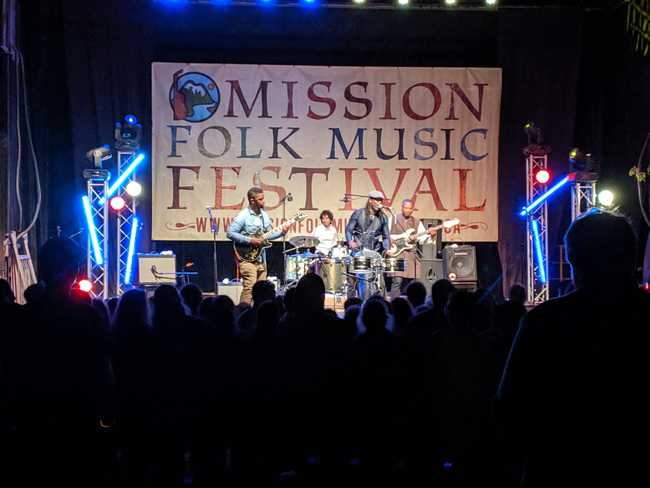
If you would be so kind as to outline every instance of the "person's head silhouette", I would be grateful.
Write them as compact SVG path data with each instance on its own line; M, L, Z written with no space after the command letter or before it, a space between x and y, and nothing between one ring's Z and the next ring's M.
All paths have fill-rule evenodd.
M368 299L361 308L361 321L365 327L368 333L372 334L380 332L385 330L389 314L387 306L383 299Z
M82 253L79 247L71 240L67 238L51 238L40 248L38 256L38 270L39 278L49 292L54 292L66 295L69 293L77 274L80 270L82 262Z
M607 211L593 209L573 222L567 231L564 238L569 262L572 268L575 285L577 289L584 289L605 288L610 291L614 292L617 284L626 283L633 283L637 250L637 237L629 221L622 215Z

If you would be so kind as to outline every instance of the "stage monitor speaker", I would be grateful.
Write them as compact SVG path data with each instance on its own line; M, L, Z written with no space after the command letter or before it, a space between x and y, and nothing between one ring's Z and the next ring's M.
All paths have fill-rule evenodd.
M442 247L442 229L438 229L436 233L435 243L424 244L419 246L420 255L422 259L427 260L439 259ZM421 221L425 229L439 225L443 223L442 219L422 218Z
M427 290L427 294L431 294L431 286L437 281L444 278L442 259L432 259L430 260L420 260L418 280L424 284Z
M138 268L138 279L137 283L144 286L166 284L176 285L176 256L173 254L167 254L151 253L149 254L137 254Z
M477 282L477 276L476 253L475 247L471 245L461 245L457 246L449 245L443 249L443 267L444 277L453 282Z
M219 283L217 285L217 295L224 295L230 297L236 305L240 303L241 293L242 295L243 285L240 283L231 283L227 284Z
M478 285L476 281L469 281L463 282L455 281L454 280L453 285L457 290L465 290L470 292L474 292L478 289Z

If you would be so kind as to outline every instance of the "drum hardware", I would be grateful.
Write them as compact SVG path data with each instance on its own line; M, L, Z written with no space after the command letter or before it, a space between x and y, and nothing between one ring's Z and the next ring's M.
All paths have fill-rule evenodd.
M389 273L402 272L406 271L406 263L404 259L395 258L392 257L388 258L384 258L382 261L382 273Z

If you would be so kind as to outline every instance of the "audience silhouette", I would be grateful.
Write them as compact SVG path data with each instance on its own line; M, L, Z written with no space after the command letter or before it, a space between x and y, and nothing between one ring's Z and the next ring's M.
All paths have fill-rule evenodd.
M455 290L452 283L443 279L433 283L429 302L423 284L412 281L404 296L388 302L380 296L346 300L343 317L325 307L325 286L319 275L309 273L279 296L268 280L254 285L252 306L238 307L226 296L202 297L199 287L160 285L153 293L135 288L107 302L80 291L75 282L81 262L77 246L67 239L50 239L39 252L39 283L25 291L26 305L18 305L9 283L0 279L0 431L6 469L0 470L2 486L147 487L281 486L288 484L322 487L338 484L467 487L490 485L531 487L608 485L625 487L645 480L644 449L637 444L646 432L648 402L643 391L650 297L635 285L636 237L626 219L611 212L593 211L573 222L565 237L576 290L526 311L526 289L513 285L506 303L496 305L486 291Z

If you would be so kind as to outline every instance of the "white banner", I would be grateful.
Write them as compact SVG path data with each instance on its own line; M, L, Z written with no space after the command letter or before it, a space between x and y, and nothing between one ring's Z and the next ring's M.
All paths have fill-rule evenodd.
M325 209L333 211L337 228L342 229L353 209L365 205L365 198L344 199L345 194L365 195L374 188L383 192L396 213L402 200L410 197L415 203L417 218L459 219L461 223L445 232L446 241L494 241L498 240L498 153L501 70L494 68L399 68L152 63L152 148L153 210L152 235L154 240L208 240L212 238L207 206L212 207L212 217L221 241L232 218L246 205L246 192L252 185L264 188L268 213L278 224L284 215L280 201L290 193L293 200L286 199L286 218L301 210L309 217L292 229L290 235L308 235L317 224L320 212Z

